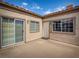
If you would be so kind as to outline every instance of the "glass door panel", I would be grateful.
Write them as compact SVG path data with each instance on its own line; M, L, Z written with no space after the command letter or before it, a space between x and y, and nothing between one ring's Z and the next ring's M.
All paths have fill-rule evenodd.
M14 38L15 40L14 33L14 20L9 18L2 18L2 46L4 46L9 45L14 43Z
M19 20L15 20L11 18L2 17L2 23L0 18L0 25L3 25L1 26L0 27L0 33L2 31L2 34L0 34L1 41L2 43L1 42L3 48L4 47L18 42L22 42L23 40L23 29L24 31L23 26L23 21ZM2 27L2 30L1 29Z
M9 42L9 32L8 28L9 30L8 25L8 18L2 18L2 46L8 45L9 44L8 40Z
M15 22L15 42L19 42L23 41L23 21L17 20Z
M15 33L14 28L14 19L10 19L8 22L9 32L9 44L13 44L15 39L15 35L14 37Z

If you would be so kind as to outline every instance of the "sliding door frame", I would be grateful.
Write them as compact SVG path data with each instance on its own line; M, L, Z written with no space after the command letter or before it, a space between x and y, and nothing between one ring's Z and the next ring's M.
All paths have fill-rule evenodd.
M1 34L0 41L0 48L3 48L8 47L14 45L20 45L20 43L26 43L26 24L25 19L17 18L13 18L14 20L14 43L3 46L2 43L2 38L3 40L2 35L3 35L2 30L2 19L3 21L2 16L0 16L0 20L1 22L0 27L1 25L0 29L1 27L0 33L1 31L0 36ZM19 42L16 43L15 40L16 39L15 36L15 21L17 20L22 21L23 21L23 41ZM20 19L21 19L22 20L20 20Z
M1 48L5 48L5 47L8 47L11 46L15 44L15 42L12 43L12 44L8 44L8 45L3 46L3 41L2 40L3 40L3 38L1 38ZM1 37L2 37L3 34L2 30L1 30ZM3 29L3 27L2 27L2 21L1 21L1 29ZM10 19L8 19L8 23ZM14 34L15 34L15 30L14 30ZM14 37L14 41L15 41L15 37ZM1 19L3 20L1 16ZM14 25L14 28L15 28L15 25ZM8 16L7 18L9 18ZM2 16L5 17L5 16ZM11 18L14 19L14 18ZM14 21L13 21L14 22ZM15 23L14 23L15 24ZM9 39L10 39L10 38Z
M0 15L0 22L1 20L0 27L1 25L0 29L1 27L0 33L1 31L0 36L1 34L0 41L0 48L2 48L2 17Z
M25 20L20 18L16 18L14 19L14 22L16 26L16 23L15 23L17 19L18 21L23 21L23 41L19 42L16 43L16 42L14 42L15 43L15 45L20 45L21 43L25 43L26 40L26 38L25 38ZM14 30L15 30L15 27L14 27ZM16 37L16 36L15 36ZM15 39L16 39L16 38Z

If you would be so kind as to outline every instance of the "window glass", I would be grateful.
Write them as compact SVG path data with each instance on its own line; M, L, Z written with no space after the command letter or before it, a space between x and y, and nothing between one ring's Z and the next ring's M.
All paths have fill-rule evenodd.
M39 22L31 21L30 24L30 32L38 32L39 30Z
M15 42L19 42L23 41L23 21L17 20L15 22Z
M53 26L53 30L56 31L61 31L61 21L54 21Z
M9 45L9 44L13 44L14 42L14 19L3 17L2 20L2 46Z
M53 21L53 31L57 31L66 32L73 32L73 19L72 18L70 19L66 19L57 21Z

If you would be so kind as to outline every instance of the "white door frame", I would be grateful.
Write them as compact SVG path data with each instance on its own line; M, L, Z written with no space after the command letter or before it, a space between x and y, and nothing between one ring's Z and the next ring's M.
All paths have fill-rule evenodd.
M43 22L43 38L48 39L50 37L49 34L49 22Z
M14 19L14 23L16 20L23 21L23 41L15 43L15 44L20 45L20 43L24 43L26 41L25 34L26 33L25 30L25 20L20 18L16 18L18 19Z

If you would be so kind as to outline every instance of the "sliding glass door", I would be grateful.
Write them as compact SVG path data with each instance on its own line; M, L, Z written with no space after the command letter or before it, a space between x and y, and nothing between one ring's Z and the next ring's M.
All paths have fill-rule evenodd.
M1 19L0 17L0 37L1 41L0 39L1 43L0 41L2 47L8 46L19 42L22 42L24 38L23 37L23 32L24 28L23 30L23 24L24 22L22 20L18 19L18 20L11 18L2 17ZM2 18L2 22L1 20Z
M9 37L8 32L9 34L8 28L9 30L8 25L8 18L1 18L3 19L2 22L2 46L8 45L9 44L8 40L9 42Z
M9 44L13 44L15 40L15 32L14 28L15 30L14 25L14 19L10 19L8 22L9 26Z
M23 21L19 20L16 20L15 23L15 42L19 42L23 41Z

